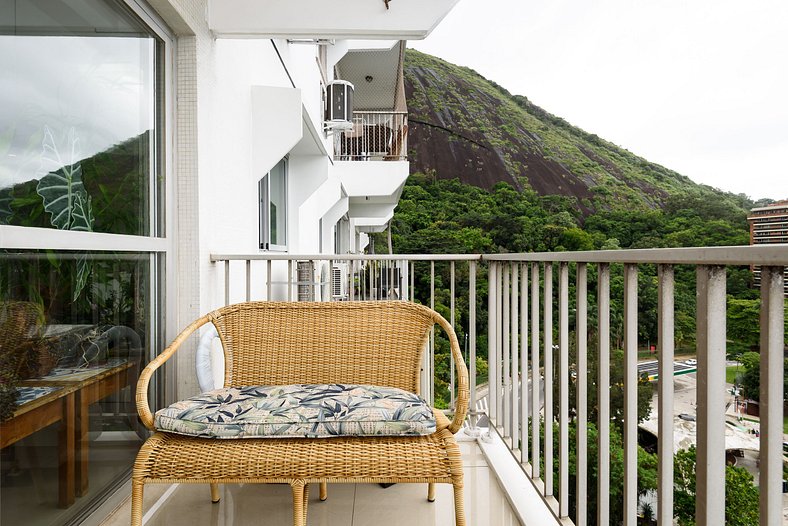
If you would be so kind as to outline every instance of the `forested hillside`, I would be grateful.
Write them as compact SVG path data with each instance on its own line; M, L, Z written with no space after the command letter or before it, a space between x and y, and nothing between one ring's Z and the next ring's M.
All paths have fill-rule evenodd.
M582 130L533 104L524 96L510 94L506 89L468 69L413 50L407 50L404 68L409 117L409 155L412 173L433 171L441 179L459 178L462 182L489 189L499 182L505 182L518 190L532 189L539 195L560 195L573 198L575 207L584 214L603 209L653 209L663 206L671 196L688 194L723 200L733 207L750 208L746 197L724 193L695 183L679 173L644 159L593 134Z
M471 71L417 52L407 51L405 68L409 110L409 152L413 173L406 184L391 224L392 245L395 253L487 253L598 250L632 248L744 245L749 242L746 214L754 204L744 196L727 193L695 183L677 173L636 156L596 136L576 128ZM739 353L757 347L757 336L750 329L757 324L757 292L753 290L750 268L729 268L728 275L730 352ZM693 268L676 267L676 341L679 351L693 352L695 340L695 276ZM657 279L654 265L642 265L639 274L639 338L642 348L657 340ZM623 337L623 279L621 266L612 266L612 345L620 348ZM449 265L436 265L435 307L449 316ZM479 371L486 371L486 304L477 305ZM461 341L468 326L467 297L458 297L456 307ZM427 301L430 294L428 269L417 270L417 297ZM467 290L467 268L457 265L457 290ZM593 306L595 299L596 274L593 267L589 275L589 296ZM485 266L479 267L478 286L483 296L487 287ZM438 341L438 354L448 353L447 342ZM387 245L381 236L375 246Z

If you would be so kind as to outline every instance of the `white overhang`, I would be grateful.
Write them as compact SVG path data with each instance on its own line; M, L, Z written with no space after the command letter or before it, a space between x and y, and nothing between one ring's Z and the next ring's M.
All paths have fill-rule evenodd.
M381 39L416 40L425 38L449 12L458 0L363 0L208 0L208 26L218 37L356 39Z
M397 204L396 202L391 203L379 202L375 203L369 202L359 202L352 198L349 202L348 213L350 217L372 219L376 221L380 219L389 220L392 216Z
M399 41L382 41L391 44L388 48L372 47L359 47L349 49L347 53L336 65L336 71L339 78L351 82L355 88L353 100L355 111L374 110L393 110L396 106L396 97L399 78L398 73L399 69L400 51Z
M332 168L333 172L339 179L348 196L365 198L382 197L394 202L398 200L409 174L409 163L405 161L335 161Z
M252 86L251 90L252 108L252 163L259 173L265 173L283 158L304 136L303 102L300 89L264 86Z

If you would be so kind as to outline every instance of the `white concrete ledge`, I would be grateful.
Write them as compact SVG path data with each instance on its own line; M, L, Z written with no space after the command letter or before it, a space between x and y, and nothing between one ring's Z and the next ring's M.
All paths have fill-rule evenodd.
M514 512L521 523L526 526L563 526L563 522L557 519L539 492L528 477L496 431L492 431L488 437L486 429L482 429L482 435L478 440L478 444Z

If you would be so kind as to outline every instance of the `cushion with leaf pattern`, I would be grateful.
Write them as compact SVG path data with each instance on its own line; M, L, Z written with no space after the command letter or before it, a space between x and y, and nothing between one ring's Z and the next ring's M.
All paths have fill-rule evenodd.
M286 438L301 437L316 438L358 436L413 436L433 434L436 430L436 422L433 412L425 400L413 393L395 388L366 385L328 384L297 384L293 385L236 387L215 389L176 403L155 413L155 427L161 431L194 436L220 438Z

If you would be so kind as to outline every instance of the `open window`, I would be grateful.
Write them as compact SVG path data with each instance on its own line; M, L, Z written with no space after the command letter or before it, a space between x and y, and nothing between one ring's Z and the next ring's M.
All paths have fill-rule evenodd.
M288 161L286 157L263 176L259 183L260 239L260 250L286 250L287 246L287 183Z

